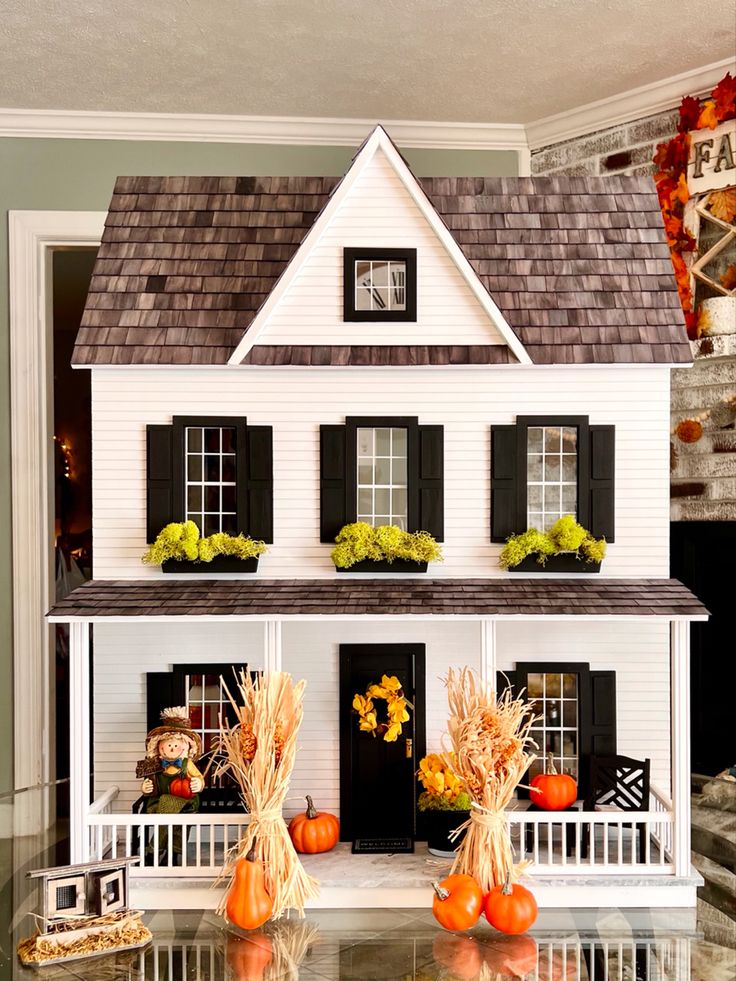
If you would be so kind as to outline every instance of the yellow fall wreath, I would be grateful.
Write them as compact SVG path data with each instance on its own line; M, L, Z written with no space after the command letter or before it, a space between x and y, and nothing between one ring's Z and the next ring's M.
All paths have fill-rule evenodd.
M359 715L359 729L374 736L382 734L384 741L395 742L402 731L402 724L409 721L409 709L413 709L413 704L406 699L401 684L396 676L388 676L383 674L380 684L373 683L367 687L365 695L355 693L352 703L353 710ZM378 721L374 700L386 700L387 721Z

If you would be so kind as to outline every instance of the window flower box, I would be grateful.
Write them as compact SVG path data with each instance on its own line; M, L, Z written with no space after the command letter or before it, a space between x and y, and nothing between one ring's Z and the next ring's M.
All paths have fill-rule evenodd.
M518 564L508 570L512 573L537 573L592 574L600 572L601 565L600 561L589 562L574 552L568 552L548 556L544 564L538 563L536 555L529 555Z
M256 573L258 569L258 556L244 559L231 555L218 555L208 562L171 559L164 560L161 565L162 572L168 574L182 574L205 575L213 573Z
M347 568L336 567L337 573L353 573L396 574L409 574L426 573L429 563L403 559L395 559L391 562L384 560L374 560L366 559L355 563Z

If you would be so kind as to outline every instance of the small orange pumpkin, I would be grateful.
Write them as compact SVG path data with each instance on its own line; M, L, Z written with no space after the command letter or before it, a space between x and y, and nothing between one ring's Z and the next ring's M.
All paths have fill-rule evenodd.
M552 811L564 810L571 806L577 799L578 790L576 781L568 774L558 773L554 765L552 754L548 754L547 771L532 778L530 795L532 802L543 810Z
M169 793L174 796L187 799L192 799L195 795L191 789L191 781L189 777L176 777L170 782Z
M256 859L255 844L245 857L236 861L234 876L227 898L226 910L229 921L243 930L253 930L263 925L273 914L273 902L265 887L265 874L262 862Z
M433 883L435 894L433 901L433 914L442 927L451 931L460 931L468 929L476 924L481 912L483 901L482 889L470 875L456 874L448 877L440 883Z
M491 936L484 948L484 962L493 974L520 978L532 973L537 967L539 955L536 942L530 935L508 936Z
M482 968L484 957L480 944L471 936L444 933L436 936L433 942L432 953L436 963L448 969L454 977L467 981L477 978Z
M232 977L232 981L263 981L265 968L270 964L273 954L271 939L263 933L257 932L250 934L247 938L228 934L226 948L227 963L231 973L227 977Z
M536 900L529 890L518 884L510 885L510 875L508 872L503 886L495 886L486 896L483 903L484 913L489 923L495 928L503 933L514 935L524 933L536 920L538 910Z
M289 834L297 852L311 854L326 852L334 848L339 839L339 820L335 815L325 812L316 812L311 795L306 795L307 807L305 812L294 817L288 827Z

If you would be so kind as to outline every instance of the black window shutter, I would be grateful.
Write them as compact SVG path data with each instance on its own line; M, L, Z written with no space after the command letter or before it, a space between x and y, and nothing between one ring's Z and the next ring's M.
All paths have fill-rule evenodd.
M417 529L429 532L437 541L443 541L444 537L444 434L443 427L438 425L418 426L419 455L418 468L419 520Z
M346 427L338 425L321 425L320 430L320 542L333 542L337 534L347 521L346 476Z
M590 671L588 697L582 704L580 735L581 743L579 769L579 783L582 794L586 794L589 788L590 768L590 756L595 755L615 755L617 742L616 731L616 672L612 670Z
M518 492L517 483L517 427L513 425L491 426L491 542L505 542L508 537L524 529L517 527L518 520L517 515Z
M589 489L589 523L588 530L597 538L604 537L609 542L615 541L615 427L608 425L590 426L590 464Z
M185 695L184 686L185 676L171 671L163 672L147 672L146 677L147 723L148 731L161 724L160 713L165 708L183 705L185 701Z
M273 427L263 426L247 426L247 464L246 487L248 520L247 531L252 538L269 542L273 542Z
M164 425L148 425L146 431L147 446L146 497L147 515L146 528L147 542L151 544L166 524L176 520L174 504L173 469L173 427Z

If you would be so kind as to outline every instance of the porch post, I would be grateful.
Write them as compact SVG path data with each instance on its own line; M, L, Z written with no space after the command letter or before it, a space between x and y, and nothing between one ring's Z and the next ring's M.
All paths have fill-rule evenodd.
M90 688L89 668L90 638L90 622L71 622L69 628L70 773L70 860L72 864L88 862L88 833L86 825L86 818L89 806L90 770L90 715L89 710Z
M494 690L496 686L496 621L489 619L480 619L480 674L482 681L489 683Z
M670 649L671 683L671 722L672 742L671 763L672 795L674 814L673 841L673 858L676 876L689 875L691 863L691 826L690 701L690 623L686 621L670 621L671 644Z
M264 672L281 671L282 667L282 625L281 621L275 620L273 621L269 620L265 622L264 639Z

